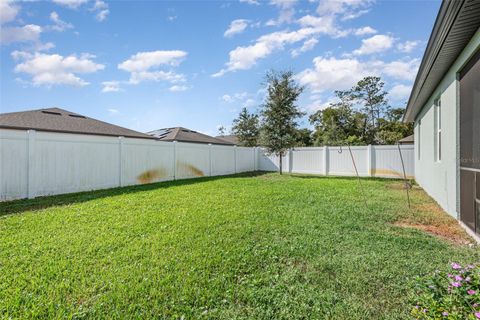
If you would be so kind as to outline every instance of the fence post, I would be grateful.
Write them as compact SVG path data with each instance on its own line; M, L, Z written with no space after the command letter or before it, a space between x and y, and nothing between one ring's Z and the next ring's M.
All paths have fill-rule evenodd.
M234 145L234 173L237 173L237 147L238 146Z
M370 143L367 147L367 174L368 176L372 176L372 146Z
M210 143L208 144L209 148L209 176L212 176L212 144Z
M254 171L258 171L259 169L259 156L258 147L254 147Z
M173 180L176 180L177 174L177 141L173 141L172 144L173 142Z
M124 186L123 169L123 150L124 138L123 136L119 136L118 138L119 144L119 186L122 187Z
M288 161L289 159L288 166L288 170L290 174L292 172L293 162L293 153L292 149L289 149L288 156Z
M328 146L324 146L323 151L323 173L326 177L328 175L329 167L328 163L329 161L329 155Z
M35 185L34 164L34 155L36 139L36 130L27 130L28 147L27 168L27 197L30 199L35 198L36 194Z

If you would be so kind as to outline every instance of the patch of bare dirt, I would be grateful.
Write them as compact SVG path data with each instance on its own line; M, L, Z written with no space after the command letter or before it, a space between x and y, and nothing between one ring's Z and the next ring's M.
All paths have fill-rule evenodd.
M426 232L430 234L451 242L457 245L469 245L473 243L467 233L459 227L457 223L447 225L447 224L432 225L418 224L412 223L405 221L398 221L393 224L396 226L406 228L412 228Z

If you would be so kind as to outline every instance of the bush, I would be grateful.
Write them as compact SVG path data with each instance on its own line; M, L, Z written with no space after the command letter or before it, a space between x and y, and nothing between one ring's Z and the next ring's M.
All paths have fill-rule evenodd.
M414 305L412 309L411 314L417 319L472 319L476 320L480 319L480 265L471 265L464 267L456 263L452 263L450 272L435 271L432 275L416 278L414 282L414 291L412 295L411 300Z

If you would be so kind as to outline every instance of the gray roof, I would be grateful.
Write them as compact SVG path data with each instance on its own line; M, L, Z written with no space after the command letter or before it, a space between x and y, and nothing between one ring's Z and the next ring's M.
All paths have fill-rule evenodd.
M152 131L146 133L162 141L174 141L185 142L210 144L229 145L233 145L233 143L223 140L185 128L181 127L174 127L170 128L164 128Z
M476 32L480 26L480 0L443 0L438 14L425 52L409 99L404 117L404 121L414 121L417 115L430 97L446 73Z
M221 136L216 136L215 138L228 142L232 144L238 145L239 144L239 140L237 136L235 135L219 135Z
M414 134L410 135L399 140L398 142L401 144L413 144L414 142L414 135L412 135Z
M101 121L59 108L48 108L42 109L19 112L6 113L0 114L0 128L26 130L31 129L41 131L70 133L109 136L121 136L135 138L153 139L152 137L143 133L132 130Z

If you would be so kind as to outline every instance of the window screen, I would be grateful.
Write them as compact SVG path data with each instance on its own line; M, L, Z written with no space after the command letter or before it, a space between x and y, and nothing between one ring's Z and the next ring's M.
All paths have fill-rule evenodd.
M479 50L466 66L460 73L460 164L462 167L480 169L480 58L480 52Z

